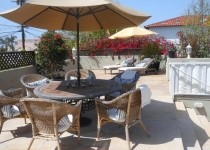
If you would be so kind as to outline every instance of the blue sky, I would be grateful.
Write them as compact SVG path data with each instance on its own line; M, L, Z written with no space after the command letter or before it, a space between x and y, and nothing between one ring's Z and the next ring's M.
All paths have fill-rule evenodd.
M138 11L141 11L148 14L152 16L152 17L142 24L141 26L144 26L153 23L177 17L186 14L188 7L189 9L190 4L192 4L193 0L117 0L119 3L130 8L134 9ZM14 27L1 26L3 25L1 24L12 25L16 26L19 24L15 24L1 17L0 18L0 37L3 35L2 32L12 31L16 31L20 28ZM17 7L16 3L10 1L13 1L11 0L1 0L0 3L0 12ZM32 28L33 29L27 29L28 32L35 34L34 35L30 34L26 33L26 38L32 38L37 37L35 35L39 35L41 34L40 30ZM20 37L22 33L19 33L15 35L19 37Z

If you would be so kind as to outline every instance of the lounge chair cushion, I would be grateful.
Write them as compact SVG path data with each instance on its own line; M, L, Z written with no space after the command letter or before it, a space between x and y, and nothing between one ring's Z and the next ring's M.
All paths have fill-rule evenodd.
M134 65L137 67L142 67L142 68L146 66L148 64L144 62L141 62L141 63Z
M122 110L114 108L110 109L107 110L107 111L109 118L115 121L120 122L124 122L125 120L125 112Z
M48 83L48 79L46 78L41 80L40 80L28 83L27 84L27 85L32 86L40 86L45 84Z
M136 71L125 71L121 76L122 79L135 79Z
M67 130L72 124L73 120L73 115L70 114L65 116L59 121L58 125L57 129L58 127L58 132L62 132Z
M126 71L122 74L120 78L119 77L115 77L115 82L122 84L123 83L133 83L131 82L135 81L135 79L136 71L132 71L128 70L129 71Z
M5 118L10 118L20 115L20 112L17 106L13 105L5 105L7 106L3 106L1 110L2 113Z
M114 81L120 84L125 83L132 83L135 79L136 78L132 79L125 79L117 77L116 76Z
M127 66L127 64L126 60L121 63L120 62L120 66Z
M150 58L144 58L142 61L144 62L149 61L152 59Z
M130 66L133 62L134 61L133 58L129 58L127 59L120 64L122 67Z

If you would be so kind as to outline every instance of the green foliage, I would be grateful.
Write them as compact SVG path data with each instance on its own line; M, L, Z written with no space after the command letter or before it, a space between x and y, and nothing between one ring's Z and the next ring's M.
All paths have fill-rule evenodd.
M185 52L187 44L189 43L192 47L192 52L191 56L196 58L197 57L202 57L200 58L209 57L209 40L210 42L209 35L209 31L201 26L200 26L190 25L192 26L188 26L187 29L186 29L178 33L180 39L181 49L179 52L180 57L186 57L186 52Z
M179 51L179 57L186 57L186 47L189 43L192 47L192 52L191 57L201 57L201 58L210 56L209 46L210 40L210 35L209 37L210 32L208 28L204 25L205 23L205 21L210 14L209 0L196 0L189 8L188 13L187 11L187 16L185 16L186 20L185 19L186 24L185 28L181 31L178 34L180 41L181 47Z
M61 35L53 31L46 31L41 37L39 43L36 44L37 48L36 51L35 59L36 57L36 63L38 68L39 73L50 78L55 78L59 77L59 72L62 71L63 71L63 66L66 65L65 60L68 56L68 48L63 40Z
M91 41L98 39L105 38L105 37L109 37L111 33L112 34L116 32L116 30L107 30L101 29L103 30L100 30L92 32L80 32L79 35L80 39L78 40L80 40L80 44L81 44ZM76 34L77 36L76 32L68 31L61 31L61 32L67 39L71 39L72 40L68 40L68 43L72 48L76 46Z
M148 43L142 48L144 57L146 58L150 58L154 59L155 62L160 62L162 59L162 52L161 52L162 50L159 45L158 43L152 42L150 43Z

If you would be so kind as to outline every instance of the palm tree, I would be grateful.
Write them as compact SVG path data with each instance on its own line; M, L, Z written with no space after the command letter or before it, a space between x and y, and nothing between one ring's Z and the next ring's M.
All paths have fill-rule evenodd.
M0 38L0 45L2 45L2 46L1 50L3 48L7 51L11 50L14 51L15 51L14 47L15 39L18 37L14 36L10 36L12 37L7 37L4 39Z

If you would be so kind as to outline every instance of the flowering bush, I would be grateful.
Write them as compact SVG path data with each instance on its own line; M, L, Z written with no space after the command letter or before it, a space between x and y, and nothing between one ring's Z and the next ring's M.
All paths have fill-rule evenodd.
M36 44L37 48L35 51L36 51L36 62L38 69L39 73L44 75L48 77L49 78L54 78L59 77L59 72L62 71L63 71L63 66L67 64L65 64L65 59L67 59L68 55L68 49L61 35L53 31L50 31L46 32L41 36L40 41Z
M130 53L130 51L128 50L137 49L143 50L143 54L144 53L144 49L147 49L148 51L148 45L156 45L156 49L154 49L155 53L158 54L163 55L161 54L167 55L169 50L174 49L174 45L173 44L162 37L156 36L148 36L146 37L137 38L121 39L109 39L107 38L90 41L81 45L81 49L84 50L88 51L89 55L92 56L96 55L98 51L105 50L112 50L114 54L121 54L126 52ZM104 51L105 55L108 55L107 52L108 51ZM150 47L153 48L155 47Z

